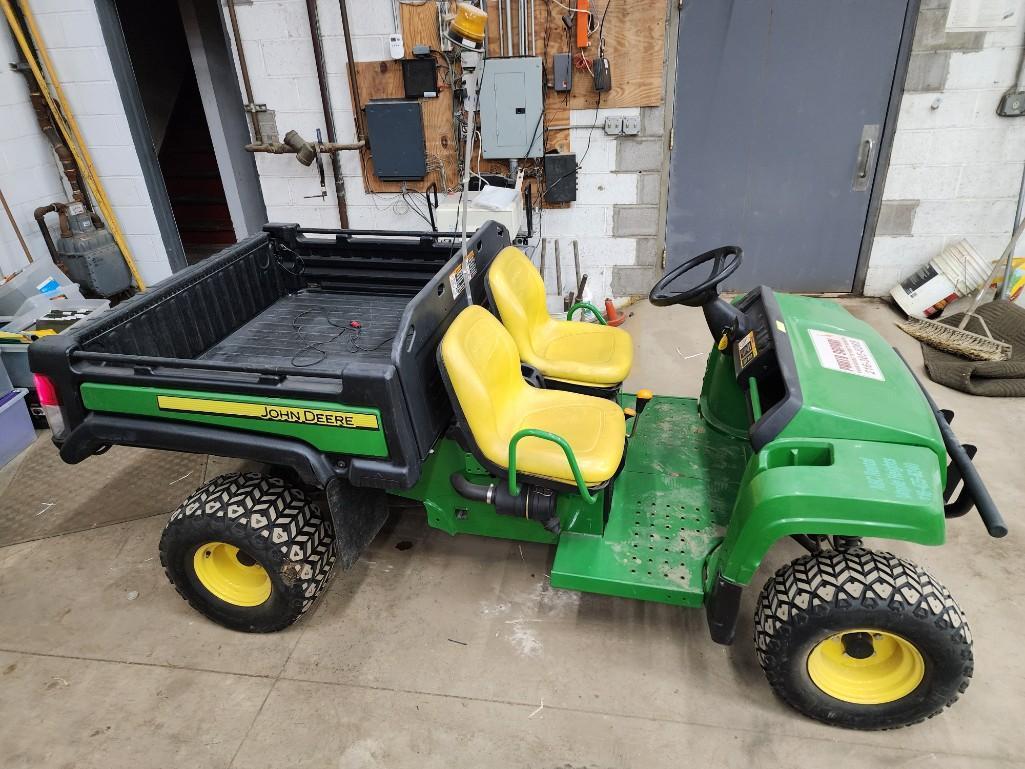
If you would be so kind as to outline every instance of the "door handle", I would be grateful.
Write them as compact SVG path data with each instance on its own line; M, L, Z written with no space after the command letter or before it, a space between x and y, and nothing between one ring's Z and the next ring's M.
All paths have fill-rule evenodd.
M862 180L867 178L871 159L874 147L874 141L870 138L866 138L862 140L859 148L857 178Z

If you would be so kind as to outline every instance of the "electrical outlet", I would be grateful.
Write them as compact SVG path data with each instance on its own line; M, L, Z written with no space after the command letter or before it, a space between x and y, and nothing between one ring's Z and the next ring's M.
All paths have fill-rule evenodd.
M619 116L606 116L604 124L604 131L607 135L614 136L620 135L623 131L623 127L624 119Z
M1010 117L1018 117L1025 116L1025 91L1015 90L1004 94L997 109L997 113L1001 116Z
M640 117L622 117L623 128L622 131L624 135L634 136L640 133Z

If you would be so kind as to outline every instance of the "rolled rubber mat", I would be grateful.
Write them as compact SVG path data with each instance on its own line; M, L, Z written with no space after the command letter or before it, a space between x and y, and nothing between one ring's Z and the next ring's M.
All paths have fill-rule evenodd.
M67 465L61 461L48 433L44 433L26 452L9 483L0 496L0 546L89 529L159 514L169 514L193 491L205 481L207 456L114 446L106 453L75 465Z
M1025 309L1011 302L999 300L983 305L976 311L985 321L994 338L1012 345L1011 359L1004 361L973 361L921 344L924 361L929 376L932 380L949 387L975 395L995 397L1025 397ZM961 312L938 321L947 325L956 326L963 316ZM971 318L966 330L976 333L985 333L976 319Z

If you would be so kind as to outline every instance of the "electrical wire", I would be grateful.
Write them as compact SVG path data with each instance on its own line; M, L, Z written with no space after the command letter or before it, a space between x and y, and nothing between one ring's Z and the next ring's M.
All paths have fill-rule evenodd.
M375 352L394 340L396 333L372 347L365 347L360 344L364 326L358 319L352 318L337 322L328 312L326 319L329 325L340 330L327 340L321 341L312 341L303 336L304 326L299 322L305 317L313 313L316 309L306 309L294 316L291 323L294 332L299 340L304 346L294 353L290 360L292 367L305 368L321 364L331 352L325 348L341 338L345 338L348 352L352 354ZM313 351L317 356L313 360L298 362L298 358ZM373 322L373 309L371 308L371 325Z
M594 128L598 127L597 121L600 110L602 92L598 91L597 95L594 119L588 129L588 140L584 151L575 165L573 170L564 174L550 184L544 174L542 165L540 171L541 189L537 202L538 221L537 234L537 241L531 252L531 259L543 239L543 222L544 200L547 193L558 186L562 181L578 172L582 167L591 147ZM599 55L602 55L604 48L604 22L613 0L608 0L598 23ZM560 0L547 0L549 16L551 15L551 2L566 7ZM545 45L545 54L547 54L548 34L548 20L546 20ZM589 62L585 60L588 70L593 74Z

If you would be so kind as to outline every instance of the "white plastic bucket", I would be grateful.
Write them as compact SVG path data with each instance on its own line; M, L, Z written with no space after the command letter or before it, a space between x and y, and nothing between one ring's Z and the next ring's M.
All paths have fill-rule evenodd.
M892 289L890 293L894 300L909 317L933 317L951 302L974 291L985 282L992 269L992 264L986 261L967 240L962 240L946 247L941 254Z

